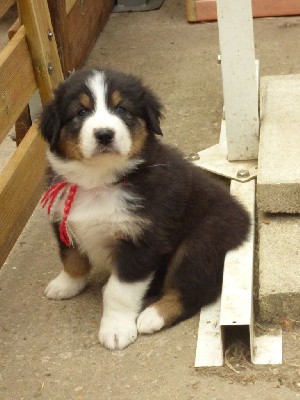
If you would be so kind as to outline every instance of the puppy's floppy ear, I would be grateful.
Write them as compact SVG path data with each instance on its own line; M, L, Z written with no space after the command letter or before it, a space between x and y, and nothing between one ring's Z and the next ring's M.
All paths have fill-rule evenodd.
M50 144L50 149L51 151L55 150L60 131L61 126L60 125L60 120L59 115L56 104L53 99L44 109L41 116L40 123L40 128L42 135L46 141Z
M162 111L163 107L161 103L152 92L148 89L146 89L146 91L144 95L144 99L145 119L146 125L149 132L150 133L154 133L158 135L163 135L162 131L160 127L160 121L162 117Z

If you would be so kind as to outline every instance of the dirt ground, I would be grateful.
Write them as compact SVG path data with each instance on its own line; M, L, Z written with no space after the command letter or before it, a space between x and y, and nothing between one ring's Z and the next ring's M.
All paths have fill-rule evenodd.
M228 348L225 367L195 370L194 363L199 317L197 316L174 327L151 336L142 336L130 347L122 351L109 351L101 347L96 339L101 313L101 288L105 278L95 270L86 291L74 299L58 302L47 300L42 293L48 281L57 275L61 267L55 243L47 218L38 206L0 273L0 297L1 307L0 330L0 400L29 400L37 398L51 400L123 400L214 399L233 400L239 399L286 400L300 398L300 331L289 320L284 321L283 349L284 364L280 366L254 366L250 364L247 349L238 341ZM217 143L219 134L222 104L221 70L217 63L218 47L217 23L190 24L185 21L183 0L166 0L161 10L143 13L113 14L87 60L86 66L108 66L139 75L154 89L165 104L165 118L162 125L166 141L178 146L186 155ZM300 73L300 16L295 17L260 19L254 21L256 55L260 62L262 75L287 74ZM8 17L8 22L0 28L3 33L10 22Z

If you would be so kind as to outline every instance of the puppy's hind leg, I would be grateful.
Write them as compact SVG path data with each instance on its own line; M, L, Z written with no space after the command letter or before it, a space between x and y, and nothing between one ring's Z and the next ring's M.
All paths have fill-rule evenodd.
M138 333L151 334L165 327L171 326L180 321L190 317L198 312L202 306L215 300L219 293L221 288L222 275L224 256L224 252L215 252L215 249L210 249L193 241L183 243L178 249L169 266L162 297L158 300L142 311L137 320Z
M84 255L80 254L77 250L73 249L65 249L61 253L61 257L63 264L63 271L54 279L49 283L45 290L45 296L50 299L58 300L71 298L82 292L85 287L87 283L90 269L90 265L88 259Z
M163 328L174 324L178 320L179 320L184 311L181 297L181 293L175 288L170 288L164 291L163 297L142 311L137 320L137 328L139 333L146 334L151 334L162 329Z

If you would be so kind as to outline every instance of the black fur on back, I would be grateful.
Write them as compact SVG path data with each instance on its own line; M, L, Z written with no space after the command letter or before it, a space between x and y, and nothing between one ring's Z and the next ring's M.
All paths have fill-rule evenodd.
M154 135L149 137L142 156L147 161L126 178L127 189L136 194L143 199L143 207L139 211L141 215L152 222L151 228L145 231L138 244L130 243L123 241L117 246L116 257L121 261L119 271L121 279L129 281L144 278L155 269L157 276L150 290L150 294L156 294L167 284L163 281L166 277L169 286L174 287L182 294L182 301L186 310L182 320L198 311L201 306L215 300L221 289L224 259L227 252L239 246L247 237L250 223L248 214L244 209L229 193L227 188L213 179L205 172L184 159L179 151L169 145L163 144ZM180 246L184 246L185 254L180 265L170 272L169 267L170 261ZM137 253L132 263L131 253L128 248ZM127 254L131 261L125 259Z

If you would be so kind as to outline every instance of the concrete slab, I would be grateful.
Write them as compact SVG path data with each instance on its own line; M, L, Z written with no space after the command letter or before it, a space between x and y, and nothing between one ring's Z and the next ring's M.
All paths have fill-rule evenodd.
M279 322L287 317L292 319L299 320L300 310L300 281L299 277L300 255L300 247L299 243L300 233L300 215L289 216L265 214L261 213L259 217L259 262L258 285L259 315L260 319L265 322Z
M258 165L257 192L257 201L259 209L268 212L276 213L280 212L295 213L300 213L300 170L299 166L300 154L300 75L285 76L275 76L262 78L261 83L261 123Z

